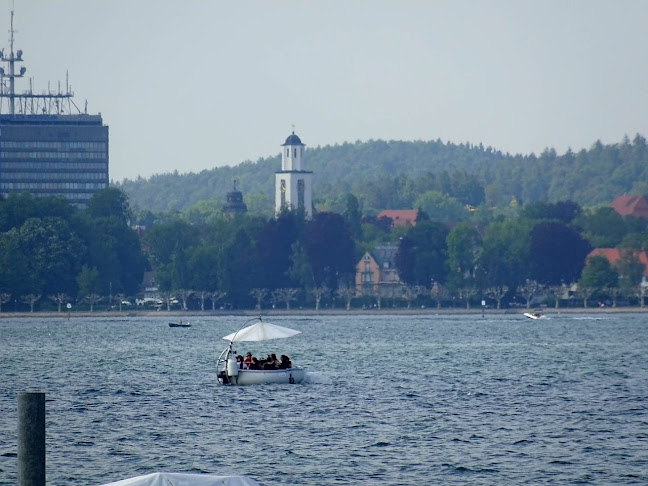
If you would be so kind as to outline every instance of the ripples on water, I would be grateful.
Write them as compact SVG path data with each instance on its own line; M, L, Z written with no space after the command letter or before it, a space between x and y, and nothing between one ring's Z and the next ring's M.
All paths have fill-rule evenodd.
M154 471L201 472L250 476L265 485L566 484L648 484L648 315L560 316L532 322L519 316L367 316L279 317L267 320L303 331L290 340L240 345L238 351L289 353L294 363L309 368L309 384L244 387L216 386L215 359L227 343L220 338L236 329L246 319L228 316L203 318L191 328L168 328L168 318L80 319L7 319L0 321L0 485L16 484L17 392L46 391L47 404L47 476L50 485L96 485Z

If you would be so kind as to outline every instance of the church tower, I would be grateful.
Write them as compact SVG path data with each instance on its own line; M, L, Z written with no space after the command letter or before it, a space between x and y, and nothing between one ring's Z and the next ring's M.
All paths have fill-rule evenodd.
M284 208L294 211L298 211L303 210L306 218L309 219L312 217L312 171L306 171L303 166L304 150L305 145L301 141L299 137L293 131L282 145L282 162L281 171L275 172L275 197L276 205L275 209L277 214Z
M247 212L247 207L243 201L243 196L241 192L236 189L237 182L238 181L234 180L233 185L233 190L227 193L226 198L226 203L223 207L223 213L231 215L238 213L243 213Z

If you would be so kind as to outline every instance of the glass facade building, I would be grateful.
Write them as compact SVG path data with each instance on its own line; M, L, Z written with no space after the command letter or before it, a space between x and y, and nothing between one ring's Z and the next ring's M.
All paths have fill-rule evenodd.
M63 196L76 206L83 207L97 190L109 187L109 146L108 127L103 124L101 115L80 114L76 115L9 115L1 114L0 119L0 194L5 196L11 193L27 192L35 196Z

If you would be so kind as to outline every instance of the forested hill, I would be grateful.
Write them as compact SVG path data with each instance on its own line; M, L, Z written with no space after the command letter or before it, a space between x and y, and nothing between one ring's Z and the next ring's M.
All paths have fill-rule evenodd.
M648 195L648 150L644 136L636 135L632 141L626 137L620 143L605 145L597 141L587 150L558 154L551 148L538 155L511 155L480 145L444 143L439 140L407 142L378 140L306 149L304 166L314 172L313 185L315 204L321 210L343 211L346 193L354 193L366 214L388 208L413 208L423 194L431 194L433 198L449 197L452 201L475 206L501 207L510 204L513 198L520 204L538 201L553 202L570 199L584 206L608 204L616 197L623 194ZM274 200L274 172L280 169L280 155L230 167L215 168L197 173L155 175L147 179L127 180L115 184L127 193L136 209L157 212L188 209L201 201L216 208L224 203L226 194L236 181L250 212L272 215Z

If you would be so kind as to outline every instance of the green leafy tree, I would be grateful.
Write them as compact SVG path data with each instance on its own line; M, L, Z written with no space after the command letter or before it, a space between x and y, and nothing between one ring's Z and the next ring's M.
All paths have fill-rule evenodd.
M522 218L495 222L487 227L483 241L483 248L478 260L477 279L482 289L504 287L514 289L529 277L529 239L530 223Z
M167 264L171 262L175 251L179 248L189 248L194 246L199 242L198 231L187 222L179 218L173 218L169 221L157 223L147 230L144 236L144 242L148 249L148 253L154 265L161 264Z
M530 268L530 278L546 285L557 285L563 283L571 283L577 281L581 274L587 254L591 251L591 245L577 231L561 222L548 221L535 224L530 233L530 250L529 254Z
M448 264L449 268L448 283L452 289L469 286L473 280L475 268L482 244L482 240L481 236L475 227L467 223L460 223L453 228L449 233L447 237L448 257Z
M263 225L257 237L257 252L259 261L264 262L260 271L260 279L259 286L272 290L278 288L284 288L288 285L292 286L296 283L290 271L292 264L291 258L294 244L300 236L306 223L302 215L291 211L283 211L276 219L272 219Z
M22 295L31 291L39 287L39 279L37 274L32 273L28 274L26 269L30 268L28 258L23 251L19 232L15 230L0 235L0 292L14 292L18 295Z
M93 219L102 218L115 217L126 225L132 218L132 213L128 196L125 192L115 187L108 187L95 192L88 202L86 211Z
M191 288L207 291L219 287L218 274L219 266L221 259L221 250L219 246L203 239L198 245L191 250L188 259L188 268Z
M156 272L156 279L161 290L173 290L183 288L189 288L191 278L188 261L200 239L197 229L181 219L175 218L168 222L157 223L145 233L144 242L147 247L151 263Z
M353 194L349 193L346 196L346 207L343 216L345 221L348 226L352 238L356 239L360 238L362 232L361 227L362 216L360 204L357 198Z
M75 293L76 289L75 277L78 273L87 252L86 247L78 236L71 231L69 225L65 220L55 217L29 218L21 227L8 232L10 237L17 238L22 254L20 258L24 257L26 265L23 270L25 280L31 288L29 293L51 294L60 291Z
M123 292L132 296L137 292L142 280L143 273L148 264L142 251L139 235L127 225L133 219L128 196L123 191L110 186L94 193L85 210L75 219L75 228L86 243L88 250L87 264L99 271L97 292L104 294Z
M6 232L13 228L20 228L29 218L59 218L68 222L77 211L65 198L48 196L44 197L36 197L26 193L13 193L4 198L0 198L0 232Z
M96 268L83 265L80 272L76 278L79 291L78 292L78 298L81 300L89 296L97 294L97 289L100 287L99 282L99 272Z
M224 248L220 265L219 280L222 290L227 293L231 303L238 308L248 308L252 302L250 295L251 289L258 287L258 271L260 266L255 256L256 250L254 242L246 230L242 229L237 232L229 243Z
M407 284L413 286L415 285L429 287L433 281L444 283L447 275L447 242L448 230L445 225L435 222L423 222L409 229L407 233L401 240L396 257L396 265L400 279Z
M428 191L415 198L414 206L420 208L434 221L449 222L466 221L470 216L464 205L458 200L450 196L445 195L438 191Z
M314 280L313 271L309 261L307 253L299 241L297 241L292 244L290 257L291 265L288 271L288 275L291 281L295 282L303 288L310 289L316 287Z
M139 237L136 232L125 223L122 219L115 216L101 217L92 220L87 214L77 219L77 227L87 246L88 250L87 264L97 269L99 273L99 287L97 291L103 294L108 294L112 292L123 292L130 296L136 294L141 283L143 274L147 267L148 263L143 253Z
M614 266L618 274L618 281L620 289L622 293L629 296L634 295L636 287L640 285L645 270L644 265L639 260L639 250L630 248L621 248L619 251L620 257Z
M593 256L588 259L578 283L579 288L593 289L597 292L601 292L604 288L611 287L617 287L619 275L615 269L605 257L601 256Z
M610 248L615 247L621 243L627 232L626 224L622 217L610 207L602 207L593 211L578 218L578 225L582 227L584 231L584 236L589 240L593 247L602 248Z
M557 220L567 224L571 222L582 213L582 208L576 202L570 201L561 201L554 203L549 203L540 201L525 205L520 216L536 220Z
M312 271L314 286L326 286L331 289L336 288L338 279L349 279L355 274L355 247L347 226L342 216L334 213L317 213L307 224L301 242L307 256Z

